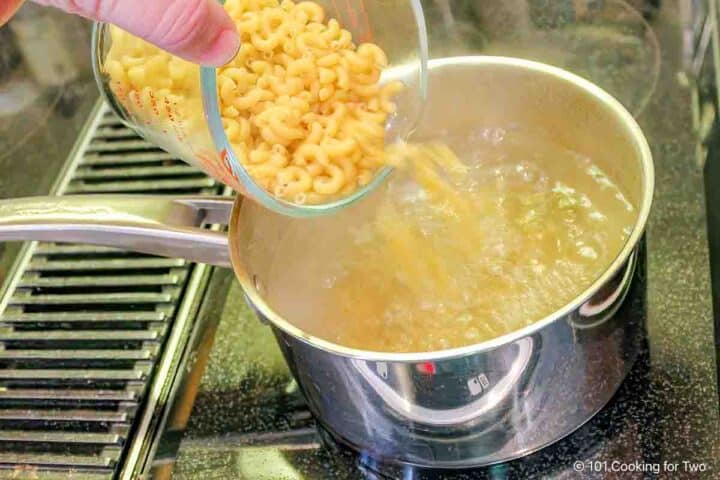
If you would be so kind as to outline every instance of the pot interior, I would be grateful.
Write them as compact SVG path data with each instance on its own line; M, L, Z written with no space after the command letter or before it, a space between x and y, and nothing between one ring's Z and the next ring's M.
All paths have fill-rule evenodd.
M478 202L487 201L488 210L477 210L477 225L442 226L453 245L423 242L424 228L401 229L384 237L390 244L403 235L411 248L399 249L397 255L381 248L354 259L353 268L363 274L353 277L337 252L352 244L363 244L364 226L385 214L389 220L378 229L397 229L401 216L388 215L387 195L397 195L405 188L400 180L391 179L384 193L378 193L330 218L296 220L274 214L248 201L236 206L231 227L231 252L236 273L252 303L274 324L289 333L333 352L363 357L370 351L384 353L452 352L464 348L483 348L527 333L577 307L622 265L641 235L650 207L653 184L652 162L647 144L635 121L614 99L592 84L560 70L537 63L507 58L474 56L431 60L429 94L424 115L413 140L446 142L459 156L492 177L482 177L481 188L490 189ZM384 295L394 287L386 277L403 276L403 295L409 284L422 283L429 298L444 290L455 296L429 306L428 324L410 321L411 315L378 307L378 303L393 301ZM598 259L592 269L560 268L563 257L533 266L537 259L524 253L536 248L542 258L558 239L551 235L556 222L563 234L562 242L575 241L579 255ZM507 272L513 273L515 285L524 283L523 272L532 272L546 289L533 296L501 296L497 285L508 281ZM536 225L530 220L547 205L529 208L522 198L535 198L535 181L548 183L542 193L566 216L561 220L547 210ZM522 197L506 199L520 206L509 207L491 190L519 178L528 180ZM511 222L515 233L527 232L526 244L508 254L502 242L493 245ZM461 331L468 322L463 307L455 308L457 302L473 305L472 316L487 316L482 332ZM346 297L340 308L326 309L328 293L344 281L356 282L339 292ZM493 265L483 269L484 276L465 275L481 249ZM587 222L582 236L575 237L578 214ZM390 267L401 256L416 270ZM426 341L392 343L396 337L426 337ZM417 296L407 295L406 304L425 302L422 288ZM452 253L454 262L449 276L442 259ZM529 215L528 226L518 223L515 214ZM505 156L513 156L512 171L506 171ZM421 305L412 315L424 314ZM492 217L500 223L483 223ZM547 275L537 273L548 266ZM391 339L382 344L380 335ZM495 300L489 307L481 302ZM391 200L389 209L397 215ZM450 331L447 341L440 337ZM603 219L595 224L592 216ZM618 234L610 239L609 230Z

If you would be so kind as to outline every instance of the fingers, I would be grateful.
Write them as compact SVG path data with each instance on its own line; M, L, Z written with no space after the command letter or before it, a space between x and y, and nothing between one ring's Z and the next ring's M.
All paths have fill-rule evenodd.
M95 20L111 23L164 49L171 53L196 63L211 66L220 66L231 60L239 50L239 38L234 23L217 0L34 0L40 4L51 6Z

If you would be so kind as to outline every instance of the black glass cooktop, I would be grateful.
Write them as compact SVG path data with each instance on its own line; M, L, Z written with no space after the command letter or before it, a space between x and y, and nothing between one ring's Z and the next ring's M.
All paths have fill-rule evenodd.
M23 7L10 23L0 28L0 198L47 194L59 174L67 154L71 149L97 97L90 62L89 34L90 24L76 17L66 15L30 3ZM0 244L0 284L14 260L18 245ZM48 44L54 47L53 56L48 56Z

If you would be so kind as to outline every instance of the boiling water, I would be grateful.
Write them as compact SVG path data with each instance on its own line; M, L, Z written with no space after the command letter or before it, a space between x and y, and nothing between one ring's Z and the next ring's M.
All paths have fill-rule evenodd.
M520 329L562 308L598 278L621 250L636 219L636 210L617 187L592 160L531 132L487 127L460 138L447 138L464 165L453 165L448 156L428 155L428 150L417 149L407 168L395 172L388 184L369 198L333 217L308 220L278 221L260 218L249 232L249 264L257 266L262 291L269 305L286 319L311 334L345 346L388 352L430 351L480 342ZM270 262L258 260L260 251L272 257Z

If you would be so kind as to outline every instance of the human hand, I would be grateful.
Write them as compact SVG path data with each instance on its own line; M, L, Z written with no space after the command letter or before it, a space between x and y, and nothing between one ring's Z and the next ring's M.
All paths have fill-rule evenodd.
M231 60L239 49L239 38L234 23L217 0L32 0L40 5L56 7L66 12L95 20L113 24L173 54L193 62L209 66L219 66ZM24 0L0 0L0 25L4 24L15 12Z

